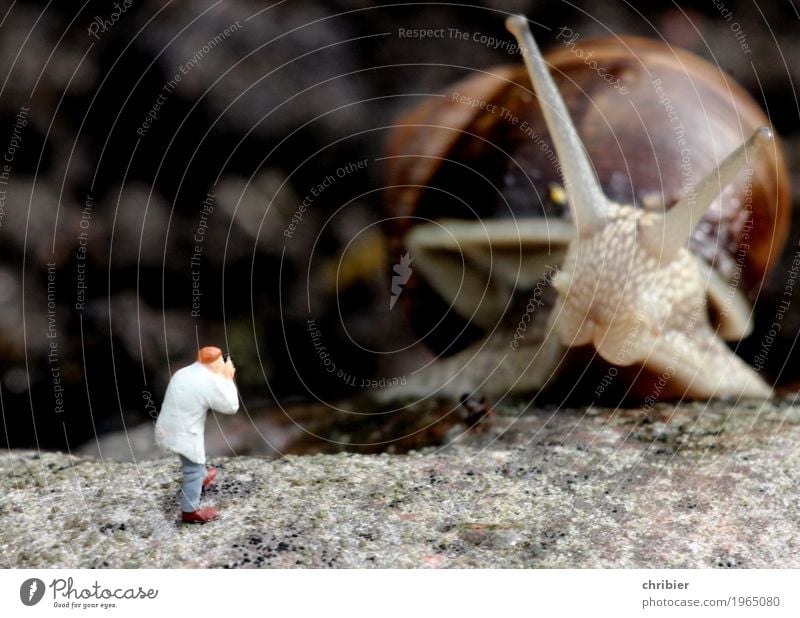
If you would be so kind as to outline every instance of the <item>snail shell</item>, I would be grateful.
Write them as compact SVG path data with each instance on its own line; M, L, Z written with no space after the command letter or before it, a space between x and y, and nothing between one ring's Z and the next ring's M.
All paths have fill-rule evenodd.
M456 394L475 390L497 394L546 388L559 376L575 381L577 357L589 357L605 366L625 367L626 392L647 398L659 382L657 396L724 397L769 395L768 385L724 344L748 335L753 301L784 246L790 217L789 178L781 148L768 129L769 122L759 105L729 76L693 54L651 40L629 37L586 40L554 51L543 62L522 18L511 18L509 27L523 44L527 66L504 66L468 77L399 118L388 142L388 184L389 234L395 250L410 253L417 268L404 299L414 326L437 352L454 355L436 362L415 384L415 394Z

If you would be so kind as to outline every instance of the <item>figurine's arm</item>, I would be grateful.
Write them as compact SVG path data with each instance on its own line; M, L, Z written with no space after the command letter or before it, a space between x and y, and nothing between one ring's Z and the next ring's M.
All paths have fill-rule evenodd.
M238 391L235 384L232 379L226 378L218 375L214 375L210 385L209 394L209 407L215 411L226 414L232 414L236 413L239 407Z

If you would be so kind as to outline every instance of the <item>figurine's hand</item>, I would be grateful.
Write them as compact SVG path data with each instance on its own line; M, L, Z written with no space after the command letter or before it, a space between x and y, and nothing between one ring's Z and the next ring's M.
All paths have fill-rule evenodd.
M229 357L225 364L223 374L227 379L233 380L236 370L232 361Z

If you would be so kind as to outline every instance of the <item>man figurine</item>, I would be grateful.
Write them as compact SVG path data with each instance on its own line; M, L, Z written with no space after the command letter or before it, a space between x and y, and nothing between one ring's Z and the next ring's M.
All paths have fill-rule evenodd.
M230 359L224 359L221 350L210 345L199 350L196 363L177 371L172 377L168 385L161 410L155 426L156 444L179 455L183 472L181 507L183 523L205 523L219 518L218 510L210 507L199 509L201 490L214 483L217 473L215 468L205 466L204 428L208 409L227 414L234 414L239 406L237 389L234 382L235 367Z

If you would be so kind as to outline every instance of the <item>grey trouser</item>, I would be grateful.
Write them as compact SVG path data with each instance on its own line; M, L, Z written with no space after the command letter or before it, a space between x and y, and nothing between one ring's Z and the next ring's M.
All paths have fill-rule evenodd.
M206 474L206 466L191 461L182 455L179 455L181 461L183 473L183 479L181 495L181 512L192 512L197 510L199 506L202 484Z

